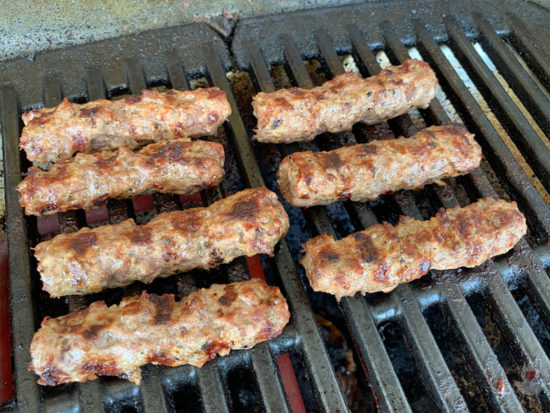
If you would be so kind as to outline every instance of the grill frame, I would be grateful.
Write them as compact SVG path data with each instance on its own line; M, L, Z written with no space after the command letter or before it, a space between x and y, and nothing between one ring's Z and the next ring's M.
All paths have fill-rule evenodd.
M476 73L478 83L485 84L510 131L525 132L524 148L529 152L537 173L546 176L547 167L535 135L510 104L487 67L473 58L470 41L474 36L487 46L491 59L502 53L501 34L531 44L514 16L508 29L505 25L492 26L483 16L473 14L464 20L473 22L479 33L466 30L447 18L443 30L432 23L428 26L420 20L413 21L413 43L408 32L395 34L393 23L380 21L375 36L396 63L407 57L406 45L414 43L432 65L445 90L467 125L476 135L504 187L526 213L530 228L543 242L533 251L523 239L512 253L458 276L457 271L445 271L437 275L443 279L427 295L409 285L402 285L375 306L360 297L343 298L340 309L381 408L388 411L412 411L378 332L378 326L385 321L397 321L403 329L428 392L441 411L465 411L466 404L423 316L423 310L435 299L443 307L462 341L461 345L476 373L486 398L495 410L516 410L522 407L465 298L472 291L481 292L497 308L500 327L514 337L519 358L534 364L538 358L542 370L550 366L548 358L507 287L518 277L528 286L528 292L548 329L550 324L550 284L545 269L550 262L547 240L550 229L550 211L475 100L441 52L435 39L448 41L455 53L462 52L462 61L470 61L470 73ZM15 189L25 168L17 145L20 129L18 100L23 99L18 84L0 88L0 102L6 178L6 198L8 238L10 247L12 329L17 405L6 405L6 411L70 410L97 411L114 411L131 399L140 411L171 411L167 394L176 386L191 384L199 387L204 409L208 411L230 411L224 373L233 366L244 365L254 371L263 407L271 411L290 411L283 387L276 366L276 356L289 351L301 353L309 370L318 405L330 411L346 410L328 355L316 325L301 275L294 263L294 257L286 240L282 241L272 262L278 273L276 278L289 302L292 316L291 323L280 337L246 352L236 352L196 370L188 366L172 369L148 366L141 388L116 380L101 384L97 381L78 385L46 401L41 400L34 374L25 370L30 360L28 349L36 324L32 300L33 259L27 251L32 238L25 232L36 223L34 218L24 218ZM272 50L241 36L247 29L247 22L243 22L228 47L210 35L205 27L191 29L194 41L178 46L183 56L162 56L166 69L165 76L174 88L189 89L188 77L199 73L227 93L233 113L224 127L236 156L240 172L246 186L264 186L264 179L247 129L226 76L232 54L240 68L250 73L257 90L275 90L268 67L278 61L263 59ZM352 26L345 29L347 47L339 48L332 44L333 33L318 29L308 35L314 39L312 44L294 43L300 36L283 35L285 27L279 28L282 47L278 62L284 64L297 86L312 87L313 83L303 63L304 58L319 57L330 77L343 70L336 51L351 52L366 76L379 70L371 49L373 45L364 35L365 27ZM124 64L125 88L136 94L159 74L158 68L148 68L141 60L159 58L152 50L139 60L131 57L132 49L118 60ZM85 72L85 89L88 99L102 98L116 82L107 82L106 77L120 78L93 67ZM524 88L522 98L540 112L543 98L524 85L530 81L513 65L505 77L514 90ZM313 233L336 233L324 208L319 207L306 210L305 217ZM57 81L58 73L41 74L44 84L44 103L49 107L59 101L62 89L75 90ZM495 193L485 175L478 169L464 179L474 196L491 196ZM400 192L392 197L400 213L418 218L422 217L410 192ZM357 217L363 227L379 221L368 204L346 203L346 210ZM428 187L429 198L446 208L458 202L449 187ZM109 201L109 220L112 224L135 214L127 201ZM60 215L60 230L73 231L85 222L81 210ZM395 134L409 136L415 133L415 124L405 115L388 123ZM449 120L440 103L435 99L423 116L440 125ZM525 48L533 65L540 73L545 70L543 51ZM180 206L172 196L155 196L157 212ZM367 9L354 6L323 11L325 18L331 14L364 13ZM68 308L75 311L85 305L86 299L70 298ZM318 137L315 144L326 150L334 143L329 137ZM543 387L543 403L550 404L550 379ZM223 195L220 191L202 195L207 204ZM276 148L286 154L297 149L297 145L282 145ZM292 17L305 22L313 12L299 12ZM125 42L123 38L90 45L94 47ZM231 265L244 266L244 259L223 268L229 273ZM393 315L389 318L387 308L393 308ZM259 24L251 19L250 26Z

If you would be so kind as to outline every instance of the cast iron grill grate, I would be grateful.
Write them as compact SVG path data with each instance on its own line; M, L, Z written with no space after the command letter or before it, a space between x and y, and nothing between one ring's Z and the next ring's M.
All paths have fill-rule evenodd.
M446 17L435 31L420 19L413 21L408 37L394 32L394 23L380 21L376 28L380 42L365 38L374 23L360 24L365 10L357 6L328 10L323 16L353 13L350 25L339 25L339 36L308 20L314 12L282 16L292 23L304 21L304 28L294 33L282 25L265 38L254 39L254 28L269 23L261 19L242 22L228 46L201 24L88 45L38 56L32 70L24 67L23 78L43 69L37 82L1 87L0 102L6 173L7 228L10 251L13 352L16 400L5 405L5 411L137 411L141 412L253 410L286 411L297 408L289 399L281 365L290 361L279 356L290 353L295 366L304 367L308 390L302 388L308 410L343 411L347 408L312 310L322 304L335 308L353 342L356 356L382 409L395 412L418 410L401 372L395 353L389 350L384 329L395 325L425 395L427 405L442 411L476 410L477 400L492 410L518 411L526 406L550 409L550 362L546 351L513 294L522 289L543 328L550 330L550 284L546 270L550 263L550 209L532 181L536 179L549 191L549 125L548 72L543 50L534 49L531 37L515 17L500 23L489 23L483 15L466 15L464 21L473 22L475 30ZM189 198L155 195L150 206L143 201L109 201L101 218L113 224L129 217L144 219L144 209L159 212L210 203L227 192L266 184L273 190L276 165L272 161L299 149L326 150L348 142L378 139L379 128L358 126L350 133L323 135L310 144L274 146L250 143L251 117L228 81L227 72L238 68L248 73L256 91L274 91L279 81L273 78L273 65L281 64L291 84L309 89L318 82L303 60L315 58L320 62L319 76L328 79L343 72L342 55L350 55L363 76L374 75L381 69L375 52L383 51L395 65L409 56L410 46L436 70L444 94L482 146L487 166L444 187L429 186L423 191L401 192L372 203L341 203L329 208L315 207L301 212L288 206L293 228L272 259L261 261L268 281L281 287L290 305L292 320L281 336L250 351L233 353L197 369L186 366L175 368L146 366L141 387L111 378L50 388L39 388L34 374L25 370L29 362L28 346L41 318L78 310L97 298L111 303L141 290L135 285L87 297L53 300L41 292L34 261L28 249L48 235L43 221L24 217L18 203L15 188L28 164L18 150L21 111L31 107L56 105L64 95L80 102L160 86L189 89L189 80L200 77L226 91L233 111L220 138L229 153L226 178L222 188ZM312 293L297 262L302 238L324 232L340 236L401 214L425 219L438 209L474 201L497 193L517 201L529 222L530 243L523 239L511 252L476 269L438 272L411 284L402 285L390 294L345 298L337 305L332 298ZM242 259L211 272L199 271L156 282L145 288L153 292L172 292L181 297L195 288L259 275L258 261ZM536 373L528 390L535 395L533 406L526 404L480 318L479 302L486 301L515 363L527 378ZM442 49L442 42L452 50L534 172L535 177L529 177ZM421 124L444 124L451 121L447 107L436 98L427 110L393 119L384 127L394 135L412 136ZM445 322L477 387L473 396L460 384L436 327ZM92 213L77 211L58 215L58 232L69 232L98 220ZM473 46L477 40L537 124L530 122ZM249 404L237 401L235 382L244 380ZM61 57L85 55L90 64L59 61ZM170 38L160 51L147 43ZM313 24L306 47L299 36ZM16 62L4 65L7 80ZM485 171L495 175L497 181L490 180ZM265 45L276 38L278 44Z

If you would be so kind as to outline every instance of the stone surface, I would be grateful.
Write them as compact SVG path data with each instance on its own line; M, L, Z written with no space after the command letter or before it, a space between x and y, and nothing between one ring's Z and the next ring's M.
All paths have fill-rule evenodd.
M194 21L203 21L230 13L245 17L327 6L331 6L361 2L360 0L220 0L211 1L191 0L119 0L115 1L91 0L87 1L61 0L54 1L40 0L31 2L23 0L1 1L2 9L0 16L0 60L27 55L32 60L34 53L44 50L96 41L136 32L172 26Z

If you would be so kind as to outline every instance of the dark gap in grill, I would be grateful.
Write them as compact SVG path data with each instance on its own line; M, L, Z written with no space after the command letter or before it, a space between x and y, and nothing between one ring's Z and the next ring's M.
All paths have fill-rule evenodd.
M411 355L412 351L406 342L404 332L397 321L392 321L378 325L378 330L393 366L413 411L421 412L430 411L437 411L424 386L422 380L419 380L420 374Z
M257 412L263 410L262 406L260 402L261 398L255 377L249 365L241 365L232 369L227 372L226 379L227 386L231 402L231 407L234 412Z
M351 411L355 412L364 411L376 412L376 404L366 377L358 359L353 350L352 341L346 328L337 321L330 320L331 315L320 316L317 312L316 320L324 342L330 357L332 365L339 383L341 391L344 395L347 404Z
M106 98L110 100L116 100L120 98L122 96L130 94L129 89L127 85L121 85L111 88L112 89L107 89Z
M202 409L202 405L199 386L194 382L184 382L173 391L170 396L171 402L175 411L183 413L191 413L199 411Z
M133 406L124 406L118 411L121 413L137 413L142 410L139 410L137 409Z
M476 292L466 297L467 300L475 315L477 320L494 352L503 368L518 398L521 402L523 407L528 411L542 411L539 401L536 396L525 391L525 366L520 366L516 361L513 351L499 327L489 303L482 293Z
M485 412L489 410L489 406L483 397L479 397L482 393L476 382L476 379L465 358L465 356L458 344L460 338L458 334L454 329L450 328L448 317L440 305L434 305L429 307L425 310L424 315L429 326L449 368L471 412Z
M550 356L550 333L545 324L541 319L539 314L528 295L524 287L521 287L512 291L512 295L518 304L530 326L544 350Z

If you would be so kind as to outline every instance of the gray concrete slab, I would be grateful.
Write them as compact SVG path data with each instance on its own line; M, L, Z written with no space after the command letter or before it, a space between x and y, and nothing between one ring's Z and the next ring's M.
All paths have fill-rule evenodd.
M0 60L28 55L32 58L33 54L43 50L96 41L141 31L178 25L184 23L221 16L225 13L237 13L241 17L246 17L326 6L330 6L362 2L358 0L215 0L211 1L189 0L75 0L37 0L33 1L21 0L0 0Z

